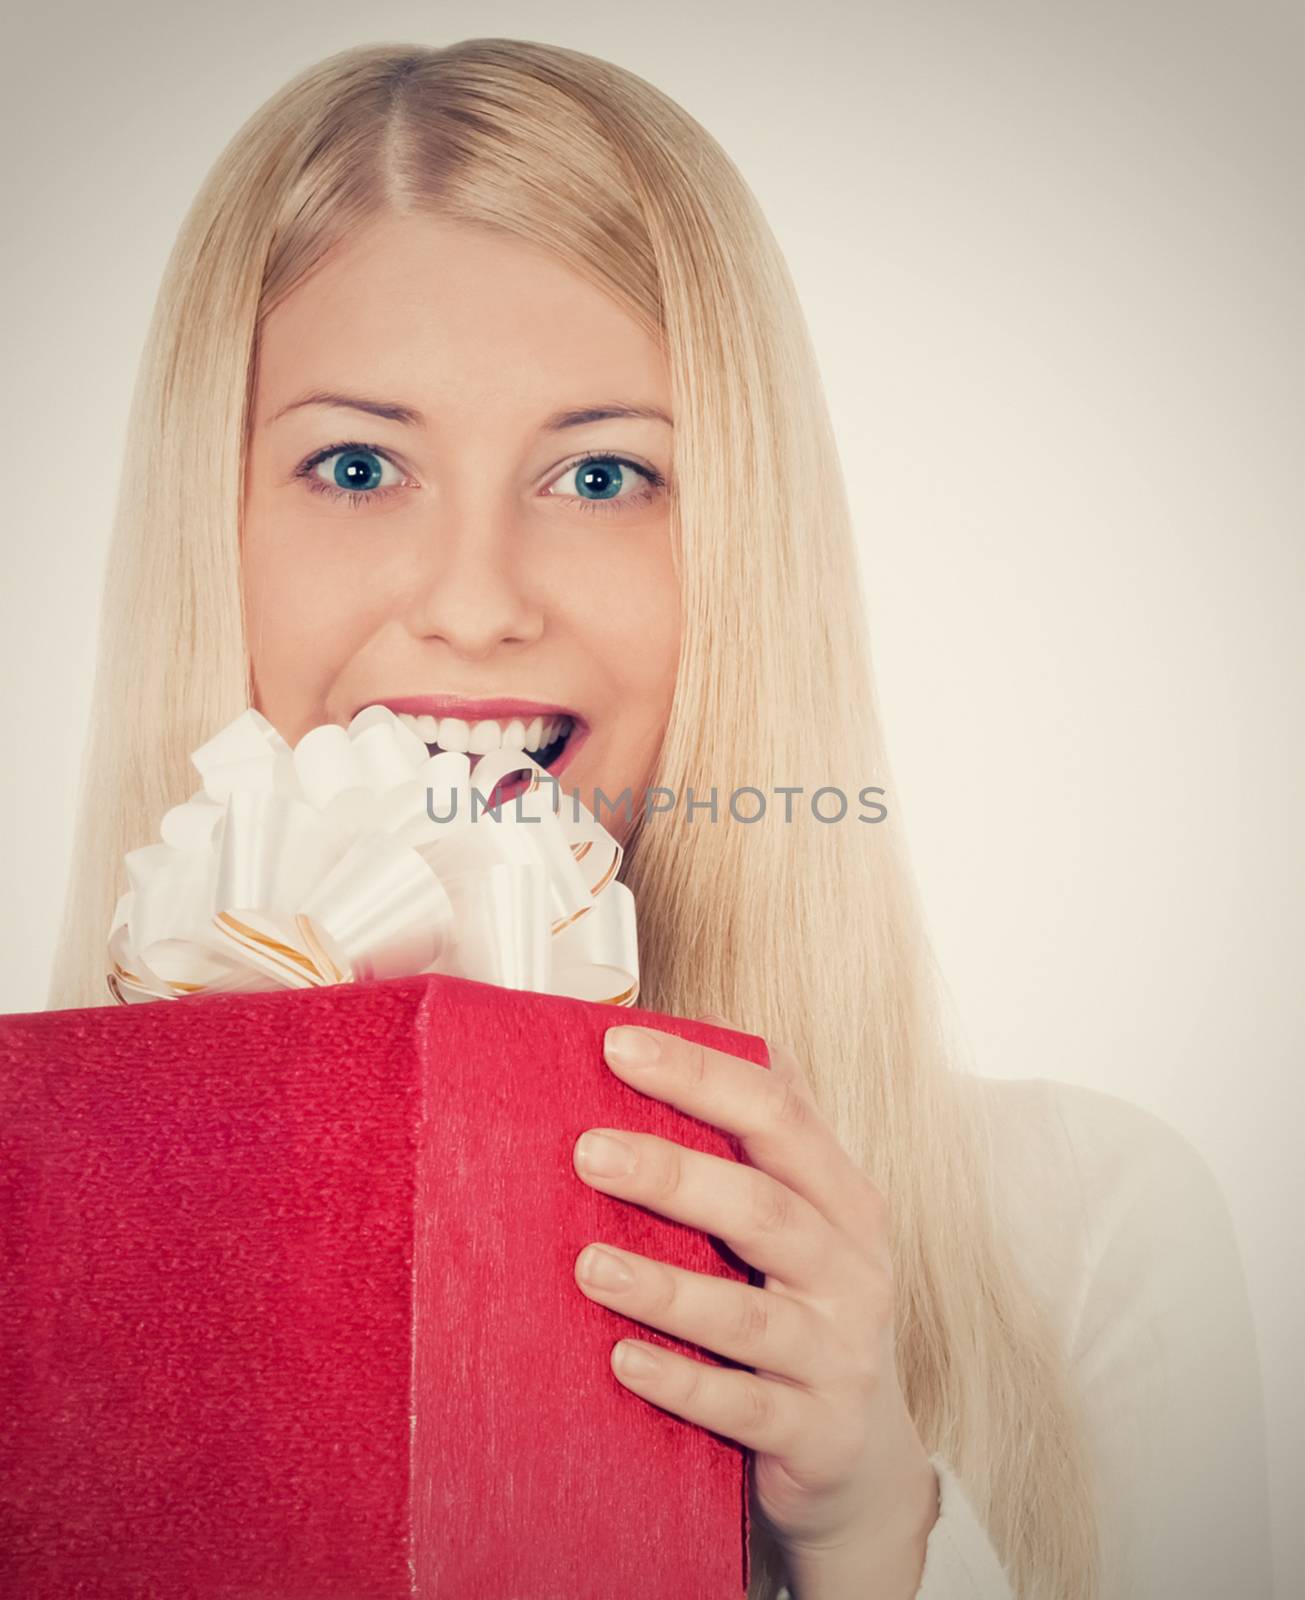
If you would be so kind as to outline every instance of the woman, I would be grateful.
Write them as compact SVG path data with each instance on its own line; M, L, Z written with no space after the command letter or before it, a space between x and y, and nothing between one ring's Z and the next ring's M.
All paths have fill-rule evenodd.
M707 132L646 81L591 56L538 44L484 38L441 50L387 45L346 50L300 75L255 115L223 154L190 212L170 262L134 401L74 871L50 1004L103 1004L104 946L122 859L194 785L187 754L252 701L288 739L377 702L404 706L430 744L525 739L586 802L659 785L682 801L672 817L614 813L641 922L642 1004L674 1014L720 1014L772 1041L775 1076L719 1053L689 1062L667 1037L653 1066L609 1053L614 1072L744 1137L750 1165L675 1158L666 1140L634 1139L635 1171L585 1179L724 1237L765 1281L711 1284L621 1251L629 1286L601 1288L577 1261L577 1290L741 1364L712 1366L668 1352L651 1375L612 1368L637 1395L752 1450L754 1596L1095 1597L1269 1593L1260 1378L1238 1251L1219 1188L1193 1148L1157 1119L1110 1096L1041 1079L1003 1084L962 1071L897 824L813 812L813 790L893 792L879 731L850 522L815 359L783 259L745 183ZM725 804L741 788L804 793L746 826ZM684 813L716 788L720 812Z

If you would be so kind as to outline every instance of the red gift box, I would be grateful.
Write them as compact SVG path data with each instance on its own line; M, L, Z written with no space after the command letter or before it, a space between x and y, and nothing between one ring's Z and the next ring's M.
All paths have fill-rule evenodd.
M610 1347L626 1333L723 1366L732 1363L589 1300L574 1283L574 1260L596 1239L697 1272L761 1282L721 1241L586 1185L572 1169L573 1142L590 1125L649 1131L710 1154L744 1160L737 1138L625 1085L601 1056L607 1026L640 1021L768 1065L764 1039L705 1024L440 975L328 987L10 1016L0 1019L0 1179L4 1197L3 1416L0 1420L0 1594L25 1597L218 1596L294 1600L449 1595L464 1600L727 1600L749 1583L746 1450L627 1391L610 1370Z

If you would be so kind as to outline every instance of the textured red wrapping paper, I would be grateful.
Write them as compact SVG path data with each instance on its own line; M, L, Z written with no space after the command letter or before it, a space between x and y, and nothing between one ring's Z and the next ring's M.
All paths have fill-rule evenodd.
M728 1362L588 1300L574 1283L574 1261L586 1242L601 1240L696 1271L761 1282L721 1241L585 1185L572 1169L573 1142L591 1125L650 1131L712 1154L743 1160L737 1139L625 1085L603 1062L606 1027L639 1020L768 1065L764 1039L649 1012L550 997L448 977L428 976L319 989L19 1015L0 1018L0 1166L5 1286L0 1311L0 1594L24 1597L258 1597L262 1600L437 1596L476 1600L735 1600L749 1580L746 1451L624 1389L609 1367L611 1345L631 1333L712 1363Z

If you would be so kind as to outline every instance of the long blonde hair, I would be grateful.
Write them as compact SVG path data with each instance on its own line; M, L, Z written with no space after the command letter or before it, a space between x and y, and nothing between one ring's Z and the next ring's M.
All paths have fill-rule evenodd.
M637 824L627 843L625 876L639 907L643 1005L686 1016L712 1010L801 1052L825 1115L889 1202L898 1303L897 1372L921 1438L954 1465L1020 1595L1093 1600L1100 1582L1096 1522L1084 1430L1058 1335L1022 1274L998 1222L989 1130L925 931L880 734L852 525L816 360L785 262L747 184L714 139L675 102L636 75L588 54L538 43L487 37L438 48L384 44L345 49L301 73L248 119L219 158L185 219L164 277L134 397L101 626L98 673L69 893L48 1002L53 1008L105 1004L104 950L125 851L155 840L161 815L197 786L187 755L252 700L238 573L245 444L260 321L343 239L380 212L430 211L542 244L613 298L664 345L674 392L676 557L682 589L683 643L675 699L654 781L680 796L718 794L720 821ZM815 786L885 790L888 820L816 822L806 797ZM744 783L764 791L806 784L791 817L746 825L727 816L728 795ZM752 1597L771 1600L782 1575L778 1549L754 1518Z

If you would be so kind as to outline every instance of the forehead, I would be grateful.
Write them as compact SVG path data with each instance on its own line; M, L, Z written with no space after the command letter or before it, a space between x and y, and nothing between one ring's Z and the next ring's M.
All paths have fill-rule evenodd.
M344 389L401 400L432 416L529 416L567 404L617 397L670 407L668 374L661 348L609 297L542 248L495 231L428 217L386 217L360 229L269 315L259 343L257 408L264 415L309 389Z

